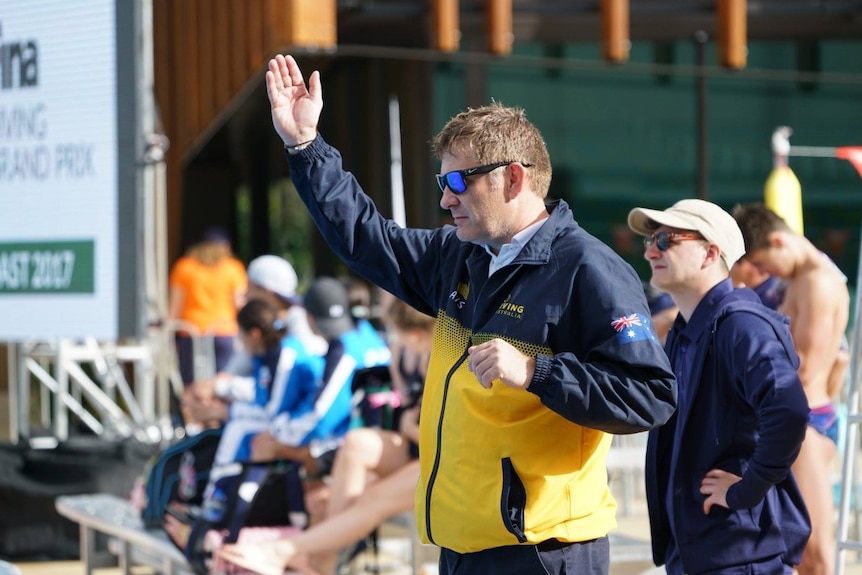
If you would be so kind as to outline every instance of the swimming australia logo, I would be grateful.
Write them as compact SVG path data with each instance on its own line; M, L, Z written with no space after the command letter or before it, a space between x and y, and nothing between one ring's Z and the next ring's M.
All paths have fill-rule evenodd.
M2 21L0 21L0 90L6 90L19 88L38 86L38 47L35 39L15 41L4 41Z
M463 283L459 283L455 291L451 292L448 298L453 301L458 309L462 309L465 305L469 295L469 286Z
M511 294L501 303L496 313L500 315L503 315L517 319L521 319L525 310L525 306L511 301Z

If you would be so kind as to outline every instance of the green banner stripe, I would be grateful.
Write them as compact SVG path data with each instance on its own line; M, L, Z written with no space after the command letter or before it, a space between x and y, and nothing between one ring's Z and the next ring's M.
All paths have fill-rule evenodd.
M21 294L94 294L95 278L95 244L93 240L77 241L28 242L24 243L0 243L0 295Z

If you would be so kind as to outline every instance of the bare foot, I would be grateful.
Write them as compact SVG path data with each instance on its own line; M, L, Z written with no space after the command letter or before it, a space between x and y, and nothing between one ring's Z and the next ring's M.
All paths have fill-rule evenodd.
M286 568L308 575L320 575L320 573L311 566L307 555L299 554L290 542L285 540L253 545L248 544L236 545L226 545L217 552L222 560L261 575L284 575Z
M164 517L164 529L173 543L181 550L185 550L187 544L191 533L191 526L181 521L172 515L166 514Z

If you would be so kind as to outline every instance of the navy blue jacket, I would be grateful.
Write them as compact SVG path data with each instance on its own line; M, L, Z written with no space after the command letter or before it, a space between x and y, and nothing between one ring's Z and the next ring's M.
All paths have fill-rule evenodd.
M549 216L512 262L489 275L490 256L483 246L459 240L453 225L429 230L404 228L382 216L349 172L342 170L340 154L318 137L309 147L289 158L292 180L316 224L331 247L354 271L421 311L437 317L434 342L424 387L420 425L420 475L416 501L417 524L421 539L461 553L546 540L586 541L605 536L615 525L615 504L608 490L605 458L613 433L634 433L666 422L675 408L675 382L668 359L651 330L645 295L636 272L611 249L579 227L565 201L548 203ZM468 347L493 339L502 338L527 356L535 358L536 365L528 391L498 384L484 389L467 366Z
M701 301L688 323L678 316L665 345L679 381L679 408L667 424L650 432L647 449L646 482L654 562L661 566L674 533L685 572L695 574L780 556L786 564L798 564L810 530L807 512L790 470L805 434L809 410L797 371L799 361L792 344L786 318L760 304L758 297L749 289L733 289L729 280L719 283ZM707 516L702 511L706 496L700 493L700 482L707 472L716 467L743 477L727 491L728 509L714 505Z

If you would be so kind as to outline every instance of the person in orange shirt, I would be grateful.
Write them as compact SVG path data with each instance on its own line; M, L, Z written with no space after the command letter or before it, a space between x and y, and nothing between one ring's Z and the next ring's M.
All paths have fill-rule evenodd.
M201 241L193 245L175 264L170 275L169 319L173 321L176 329L176 347L180 373L185 386L195 380L194 357L194 336L213 335L215 371L223 370L234 350L234 340L238 332L236 317L238 310L244 305L248 281L245 266L232 253L229 237L223 229L213 227L206 230Z

